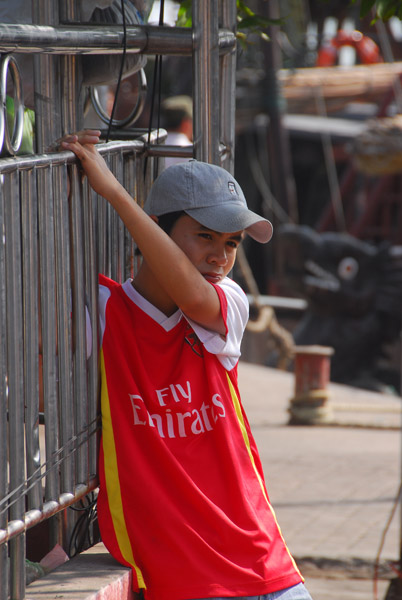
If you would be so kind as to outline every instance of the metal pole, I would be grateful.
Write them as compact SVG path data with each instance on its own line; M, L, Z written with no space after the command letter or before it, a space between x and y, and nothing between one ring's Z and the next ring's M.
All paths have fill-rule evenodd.
M193 38L194 48L193 69L194 91L193 95L194 149L195 159L216 164L220 164L219 141L219 47L218 24L218 0L205 0L201 2L193 2Z
M262 104L270 119L269 124L269 137L271 153L272 170L272 177L274 193L281 205L290 216L293 222L298 223L298 209L295 184L291 166L289 143L286 131L283 126L282 111L280 104L280 92L277 81L277 73L281 65L281 51L277 39L278 26L273 25L268 28L271 43L263 45L262 49L265 56L265 74ZM260 1L260 12L270 18L278 18L280 14L280 0L271 0L267 2Z
M124 225L122 221L115 211L113 211L110 231L111 239L111 243L113 251L112 268L112 278L116 281L123 282L124 278L125 268L124 239ZM123 183L123 158L121 154L114 154L111 158L111 169L116 178Z
M67 194L64 193L67 187L62 180L66 168L58 167L53 169L54 211L55 243L55 261L57 308L57 339L59 412L60 418L60 448L65 448L60 468L61 484L61 493L74 492L74 457L71 453L73 449L72 442L74 436L73 409L72 371L71 367L72 357L71 297L70 247L69 238L69 216Z
M98 345L98 275L99 271L97 259L96 248L95 214L93 205L95 201L95 193L86 186L83 190L84 247L85 263L85 289L87 290L88 314L91 324L91 339L86 342L90 344L89 353L89 357L87 361L88 381L88 421L90 428L88 435L88 469L90 478L96 477L97 469L97 435L94 433L98 425L97 419L98 413L98 384L99 380L98 359L97 349Z
M82 442L84 438L84 432L88 425L88 418L87 401L88 403L86 364L86 326L85 309L84 256L82 190L77 166L72 170L71 185L70 210L71 228L72 276L72 303L74 347L73 360L74 410L76 434L78 438L78 442ZM75 457L76 465L76 484L86 484L88 477L88 455L86 445L78 446Z
M97 25L86 26L70 25L57 26L53 23L44 24L39 7L35 5L37 12L37 20L31 25L7 24L0 24L0 52L28 53L71 54L89 53L94 54L122 54L123 33L121 26L111 25L107 26ZM127 53L136 53L141 52L152 55L157 54L184 56L192 56L192 31L186 28L133 26L129 25L126 30ZM235 41L225 33L220 36L221 49L230 48Z
M44 152L57 139L61 137L62 133L62 125L60 109L60 100L61 96L60 92L59 79L57 73L59 65L59 58L48 54L35 54L34 59L35 101L36 144L38 153ZM33 22L43 26L58 25L58 3L47 0L38 0L33 3Z
M3 417L7 414L7 362L6 358L7 354L6 341L6 282L5 259L5 250L3 238L4 226L5 198L3 186L0 186L0 299L0 414L3 416L0 419L0 500L7 497L9 487L8 482L8 419ZM9 584L8 545L4 544L0 546L0 581L3 583L0 586L0 600L7 600L9 596ZM8 512L7 505L0 503L0 530L6 528L8 523Z
M45 502L57 502L60 494L60 485L59 470L56 465L60 446L59 429L58 382L56 325L57 321L56 302L55 243L53 189L51 174L49 169L37 170L39 248L41 319L43 370L43 395L45 419L46 475ZM60 542L56 518L51 527L51 542L52 546Z
M224 154L221 161L222 166L227 169L230 173L234 174L235 140L235 120L236 98L236 47L233 47L232 51L223 55L220 60L221 64L221 85L220 108L220 139L225 147ZM231 31L235 37L236 31L236 19L237 13L236 4L236 0L221 0L221 23L222 27Z
M39 382L39 321L38 290L39 286L38 251L38 236L37 232L38 210L34 176L32 170L20 171L21 190L20 194L21 200L22 235L23 269L24 333L24 370L25 392L25 428L27 463L27 476L30 480L27 509L42 509L42 492L40 466L41 462L39 436L40 387Z
M60 58L61 74L61 89L62 129L63 133L82 130L83 120L83 97L81 91L82 78L81 59L76 55L65 55ZM77 0L60 1L60 15L63 20L69 22L79 21L79 13L77 4Z
M25 511L25 463L24 440L24 387L23 364L23 335L22 280L20 234L21 221L19 191L19 175L18 171L6 178L4 189L6 201L5 210L6 300L6 308L7 322L6 329L8 373L8 407L9 429L9 485L11 496L9 516L11 521L22 521ZM25 536L21 533L10 545L10 595L13 600L20 600L24 597L25 583Z

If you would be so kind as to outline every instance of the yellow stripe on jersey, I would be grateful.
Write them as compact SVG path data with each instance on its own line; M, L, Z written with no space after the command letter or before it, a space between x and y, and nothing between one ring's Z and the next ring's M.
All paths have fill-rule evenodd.
M144 589L146 586L141 571L137 566L134 559L130 540L127 531L124 515L118 471L118 467L115 443L111 417L110 405L107 386L103 352L101 352L101 376L102 380L101 395L102 423L102 437L104 460L104 468L109 507L118 544L121 553L125 561L130 564L135 571L139 587Z
M239 400L230 378L227 372L226 373L230 392L238 420L239 424L249 457L256 475L261 487L262 491L267 503L269 502L263 482L255 464L255 461L251 449L250 442L244 420Z
M230 393L244 441L252 466L261 487L262 492L275 521L280 535L281 536L287 551L297 572L300 573L300 572L293 558L288 549L284 539L273 508L269 501L264 484L256 466L254 458L251 449L250 441L244 420L238 396L230 378L228 373L226 372Z

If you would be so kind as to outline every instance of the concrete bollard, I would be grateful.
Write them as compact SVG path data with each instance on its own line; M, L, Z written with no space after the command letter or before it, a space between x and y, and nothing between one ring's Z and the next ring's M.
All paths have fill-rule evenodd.
M290 415L289 424L307 424L311 425L322 424L329 424L333 419L332 411L329 402L329 393L327 388L330 378L330 358L334 351L331 347L315 345L309 346L295 346L294 355L295 395L290 401L290 406L288 410Z

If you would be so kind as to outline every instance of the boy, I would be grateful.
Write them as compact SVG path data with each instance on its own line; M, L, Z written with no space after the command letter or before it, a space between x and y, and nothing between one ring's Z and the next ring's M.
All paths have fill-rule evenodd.
M232 176L220 167L192 161L169 167L157 178L143 211L111 174L95 147L99 132L86 132L66 138L61 147L72 150L80 160L93 188L116 209L140 249L143 259L136 278L121 285L100 276L102 442L100 450L98 516L103 541L115 558L133 569L133 588L148 600L186 600L216 598L310 600L299 572L285 544L267 496L260 460L238 395L237 372L241 339L248 316L248 301L239 286L227 277L235 261L237 248L246 232L260 242L268 242L273 232L270 222L248 210L242 191Z

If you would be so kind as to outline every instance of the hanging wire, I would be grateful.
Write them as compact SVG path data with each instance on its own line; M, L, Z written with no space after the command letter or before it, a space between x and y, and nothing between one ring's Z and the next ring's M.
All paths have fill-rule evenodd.
M156 55L155 60L153 78L153 84L151 100L150 114L148 132L148 145L150 144L153 118L155 105L156 91L158 86L158 103L157 126L157 143L158 141L160 122L161 89L162 73L162 55ZM160 0L159 26L163 26L164 20L164 0ZM144 163L144 179L146 174L148 156L146 156ZM156 165L155 167L154 178L156 175Z
M113 104L106 137L106 143L108 143L110 135L115 112L118 99L123 72L126 58L127 46L127 37L126 16L124 2L124 0L121 0L121 5L123 25L123 50L118 79L117 81Z
M68 553L69 557L72 558L80 553L87 548L93 546L96 542L96 541L93 529L97 522L97 495L93 492L86 496L83 500L81 500L78 507L70 506L71 510L81 513L76 522L70 538Z
M0 516L8 512L8 510L22 498L26 496L31 489L37 485L38 481L43 479L52 471L57 468L68 458L78 451L80 447L88 443L91 437L96 434L100 429L100 416L96 416L94 420L87 425L84 429L74 436L62 447L57 450L51 458L42 464L21 484L1 499L0 504ZM78 440L87 433L88 435L81 441Z
M286 212L275 197L272 192L261 164L255 145L253 134L246 134L245 140L246 142L248 162L252 173L253 178L262 197L262 207L264 216L271 219L273 213L279 222L286 223L291 222L291 218Z
M346 232L346 223L342 198L338 177L333 149L330 135L327 131L322 130L320 135L321 135L325 163L329 184L331 201L333 208L338 231L342 232ZM318 87L314 96L317 112L318 115L324 119L328 118L323 93L321 87Z

